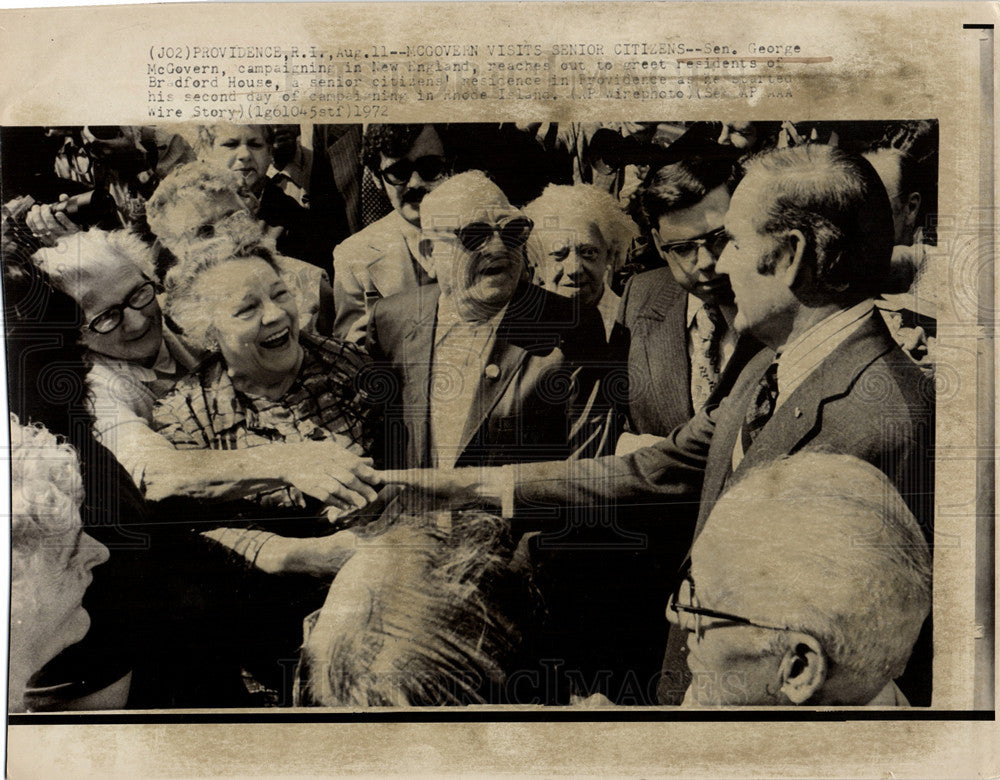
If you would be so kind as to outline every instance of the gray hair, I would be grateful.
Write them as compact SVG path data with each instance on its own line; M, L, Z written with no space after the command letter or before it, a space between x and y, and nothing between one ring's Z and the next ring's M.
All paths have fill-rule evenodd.
M252 258L262 259L280 275L281 273L272 245L258 240L259 236L249 227L249 232L243 236L218 232L215 239L198 243L195 251L188 252L168 273L165 282L165 311L187 340L197 350L207 351L211 348L209 332L212 323L213 307L210 301L204 298L197 284L198 280L205 271L231 261Z
M45 549L45 540L64 534L80 526L79 509L83 499L83 488L76 451L68 444L38 424L22 425L15 414L10 414L11 522L10 540L14 564L13 573L16 580L21 567L17 563L28 559Z
M720 592L714 592L712 606L723 611L737 604L741 615L768 624L781 624L815 637L856 698L842 704L865 704L889 682L902 673L931 605L931 556L919 524L887 477L877 468L852 456L819 452L803 452L751 470L717 503L693 550L694 569L713 566L713 560L725 560L729 571L713 571L711 580L725 583ZM770 650L776 650L785 637L776 636Z
M549 229L560 229L560 219L566 224L577 218L595 227L609 250L609 266L614 270L621 269L632 242L640 234L635 222L623 211L620 202L608 193L590 184L563 185L549 184L541 195L525 207L524 212L535 224L527 255L530 265L538 266L539 233Z
M33 256L33 261L49 278L54 286L71 297L79 303L95 277L109 272L114 276L130 263L149 279L154 279L153 250L137 235L125 229L110 231L93 228L62 237L54 247L42 247Z
M435 705L485 703L505 688L506 676L540 607L526 573L515 571L509 560L513 547L507 525L501 518L473 510L456 514L449 532L435 527L432 518L404 517L361 549L349 565L371 577L363 586L367 604L341 603L328 599L322 610L351 616L347 626L338 623L326 629L320 616L302 651L303 668L308 671L306 703L330 706Z

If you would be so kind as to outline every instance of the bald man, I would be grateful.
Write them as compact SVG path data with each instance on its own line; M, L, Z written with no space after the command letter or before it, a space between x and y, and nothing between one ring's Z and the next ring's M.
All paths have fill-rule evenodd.
M892 681L903 673L931 603L931 555L918 523L886 476L873 466L849 455L803 452L752 469L718 500L692 550L690 571L670 601L666 617L686 634L687 664L693 676L684 704L723 705L849 705L896 706L909 704Z

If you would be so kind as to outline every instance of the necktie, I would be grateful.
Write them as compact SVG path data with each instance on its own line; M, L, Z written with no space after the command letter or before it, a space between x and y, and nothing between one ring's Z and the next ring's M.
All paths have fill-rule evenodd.
M778 395L777 372L777 362L771 362L758 384L758 389L746 414L741 430L741 441L743 452L746 453L760 431L773 415Z
M692 337L692 356L691 389L692 407L696 411L702 407L718 383L720 372L720 345L726 325L718 305L706 303L696 312Z

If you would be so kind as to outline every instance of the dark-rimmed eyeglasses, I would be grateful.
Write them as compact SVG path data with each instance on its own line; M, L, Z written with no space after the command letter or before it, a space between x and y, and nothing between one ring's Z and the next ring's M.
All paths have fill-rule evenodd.
M116 329L121 323L124 317L124 310L127 308L139 310L149 305L155 297L156 291L156 286L154 282L148 280L134 289L122 303L108 308L93 318L88 324L89 329L99 334L106 334Z
M402 159L378 171L379 176L385 181L394 186L405 185L411 178L415 170L423 181L430 182L440 179L448 172L449 164L445 157L437 155L428 155L416 159L416 160Z
M712 624L707 624L704 618L725 623L751 626L764 629L781 631L792 630L787 626L780 626L761 623L744 617L701 606L695 594L694 583L689 573L682 582L675 593L671 594L667 607L667 617L681 628L694 634L697 642L702 640L705 630Z
M718 258L728 242L729 238L725 228L721 227L697 237L680 241L668 242L660 244L660 249L663 254L673 256L679 261L687 261L694 257L700 248L705 247L714 257Z
M470 252L475 252L479 250L489 242L494 234L498 234L501 241L507 249L519 249L526 243L534 226L532 221L526 217L516 217L498 225L485 222L474 222L454 231L457 237L465 249Z

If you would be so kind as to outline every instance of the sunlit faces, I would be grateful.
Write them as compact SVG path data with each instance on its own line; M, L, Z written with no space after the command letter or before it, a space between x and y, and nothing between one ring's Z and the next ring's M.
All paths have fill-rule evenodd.
M432 257L443 291L451 297L459 311L468 319L484 319L490 317L510 301L518 284L525 272L523 245L530 232L530 223L499 194L493 203L485 204L464 216L463 228L474 225L488 227L490 231L484 242L474 251L470 251L462 242L454 229L440 228L424 231L423 235L432 242Z
M102 264L94 268L86 281L85 288L73 293L84 312L85 323L89 323L112 307L122 306L122 318L120 324L108 333L96 333L84 323L80 342L95 352L110 357L151 365L155 360L162 342L162 316L158 301L153 297L148 304L138 309L124 305L148 280L128 261L122 260L121 264Z
M448 178L449 173L445 161L445 152L443 144L436 130L430 125L426 125L406 155L401 157L391 157L381 154L380 172L390 170L394 172L406 168L413 168L402 183L392 183L398 180L390 173L389 179L383 172L381 176L385 191L393 207L408 223L420 228L420 205L424 196Z
M212 317L208 335L216 340L229 371L237 385L269 385L282 380L295 371L301 358L297 307L294 297L277 272L263 258L251 257L230 260L203 272L195 282L195 294L211 308Z
M271 161L271 151L262 126L219 124L214 126L215 136L212 146L204 155L207 160L221 165L241 175L244 186L248 192L259 194L265 184L267 171Z
M661 215L652 231L652 237L658 252L670 269L674 278L683 289L707 302L720 304L733 302L729 281L717 267L718 255L726 239L718 232L723 226L730 203L730 196L726 186L720 186L710 192L698 203L688 208L672 211Z
M560 218L559 228L535 228L529 249L537 266L535 271L545 288L564 297L578 298L586 305L596 305L603 295L609 258L609 248L595 225L584 218Z
M109 559L108 549L83 531L78 519L74 528L42 540L37 551L24 558L15 553L12 580L12 643L19 643L23 649L18 652L31 652L39 668L67 647L83 639L90 627L90 617L82 605L84 594L92 579L91 569Z
M777 237L757 231L757 226L770 197L767 191L766 180L758 176L745 178L733 195L724 225L730 238L716 265L717 273L728 275L738 310L733 324L740 332L749 332L765 343L781 345L790 327L790 316L798 304L784 273L761 273L758 266L771 264L785 249Z

